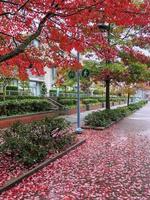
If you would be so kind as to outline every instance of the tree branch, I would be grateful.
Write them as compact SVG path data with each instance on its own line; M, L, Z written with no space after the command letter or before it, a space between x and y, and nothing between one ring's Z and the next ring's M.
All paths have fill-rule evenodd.
M46 14L41 21L36 32L31 35L25 40L12 51L11 52L4 55L1 55L0 58L0 62L2 62L12 58L15 56L19 55L19 54L24 52L25 48L35 39L39 36L44 26L44 25L48 18L55 16L55 14L50 12Z
M26 2L19 7L16 11L16 12L13 13L9 12L5 12L0 14L1 18L3 16L10 15L14 15L18 12L25 7L30 0L27 0ZM0 2L7 3L18 6L18 4L7 1L3 0L0 0Z

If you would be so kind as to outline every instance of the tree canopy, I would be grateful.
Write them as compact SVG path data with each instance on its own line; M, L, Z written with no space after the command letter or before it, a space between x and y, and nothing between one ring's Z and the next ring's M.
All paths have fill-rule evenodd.
M99 31L98 24L114 24L121 27L136 27L142 27L141 32L136 39L135 42L143 37L148 41L148 36L142 35L148 30L147 26L150 21L150 5L148 0L140 2L129 0L69 0L71 1L63 0L11 0L13 1L5 0L0 0L0 67L16 66L18 67L19 75L24 79L27 75L27 70L30 69L33 74L44 74L44 66L56 66L78 68L81 66L75 57L73 57L71 51L75 49L80 52L83 52L88 49L95 50L96 54L103 58L112 59L117 55L117 49L115 47L110 47L108 40L104 37L105 33ZM38 49L34 44L35 39L38 41ZM97 44L102 49L101 53L97 48Z

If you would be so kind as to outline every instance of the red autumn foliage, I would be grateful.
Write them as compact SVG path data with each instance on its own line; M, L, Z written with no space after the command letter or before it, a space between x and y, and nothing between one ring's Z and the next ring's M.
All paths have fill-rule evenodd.
M147 56L143 53L141 51L135 50L132 48L125 47L124 50L126 54L126 55L123 59L127 65L128 63L128 58L129 60L131 59L136 62L139 62L145 64L149 67L150 67L150 56Z
M96 51L96 54L102 58L112 60L117 54L115 47L114 49L110 48L107 40L102 37L103 33L100 33L96 26L100 23L112 23L121 26L137 26L135 25L144 26L150 22L150 15L149 10L150 6L148 1L146 0L141 4L137 6L130 1L132 0L86 0L88 1L80 0L73 0L69 1L63 0L45 0L41 1L37 0L15 0L11 1L0 1L0 63L12 66L17 65L19 69L19 76L27 76L27 69L32 69L31 71L35 74L44 74L44 66L56 66L77 68L81 66L71 53L72 49L76 49L77 51L82 52L88 48L94 49L97 44L101 46L102 51ZM38 39L40 46L36 49L32 41Z

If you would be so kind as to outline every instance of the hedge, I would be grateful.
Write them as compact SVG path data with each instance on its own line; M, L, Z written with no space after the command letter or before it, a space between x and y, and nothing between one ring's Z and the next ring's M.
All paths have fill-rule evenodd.
M25 95L21 96L17 95L15 96L11 95L13 96L7 96L5 97L7 101L8 100L19 100L32 99L43 99L43 97L31 96L25 96L27 95L23 96ZM0 101L3 101L3 96L0 96Z
M93 99L95 98L91 99L84 99L83 98L82 103L87 105L88 104L94 104L99 103L98 99Z
M85 117L85 125L91 126L94 127L105 127L112 123L110 122L117 121L122 118L127 116L134 111L138 110L140 108L148 102L146 101L140 101L140 102L132 104L131 105L119 108L110 110L106 110L94 112L91 113Z
M76 105L77 101L77 99L61 99L57 100L60 101L58 102L66 106L71 106ZM81 103L83 104L87 104L85 105L90 104L95 104L99 102L97 99L81 99Z
M105 98L106 97L89 97L91 98L85 97L80 97L81 101L81 103L86 104L86 105L89 104L104 103L106 101ZM75 105L77 100L75 97L67 97L69 98L65 97L59 97L58 100L60 103L67 106L68 104L68 106L73 105ZM119 98L115 97L117 98L111 98L110 101L113 102L125 101L125 98L123 97Z
M18 86L8 86L7 85L6 90L12 90L17 91L18 90Z
M59 102L60 103L63 105L68 106L76 105L77 100L75 99L60 99Z
M26 99L24 100L8 100L0 102L0 113L1 117L3 115L9 116L12 115L21 114L30 113L34 112L47 111L52 109L51 104L48 100L41 99L41 100L34 99L32 100Z

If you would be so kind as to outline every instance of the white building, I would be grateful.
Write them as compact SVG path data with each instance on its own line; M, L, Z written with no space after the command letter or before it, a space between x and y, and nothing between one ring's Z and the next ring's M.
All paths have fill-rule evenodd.
M29 79L27 81L23 82L22 82L19 80L13 80L7 83L9 87L10 86L16 86L18 89L18 93L20 96L25 95L40 96L41 94L41 87L44 82L47 88L47 96L49 96L49 90L54 86L56 78L56 68L50 68L46 67L45 69L45 73L46 72L44 76L35 76L30 73L29 74ZM16 91L12 90L7 90L7 95L14 95ZM3 93L3 82L0 82L0 95L4 94Z
M40 96L41 94L41 87L42 83L46 83L45 84L47 88L47 95L49 94L49 90L54 86L56 78L56 68L50 68L46 67L45 69L45 73L46 72L44 76L35 76L31 74L29 76L29 89L31 93L31 95L36 96Z

